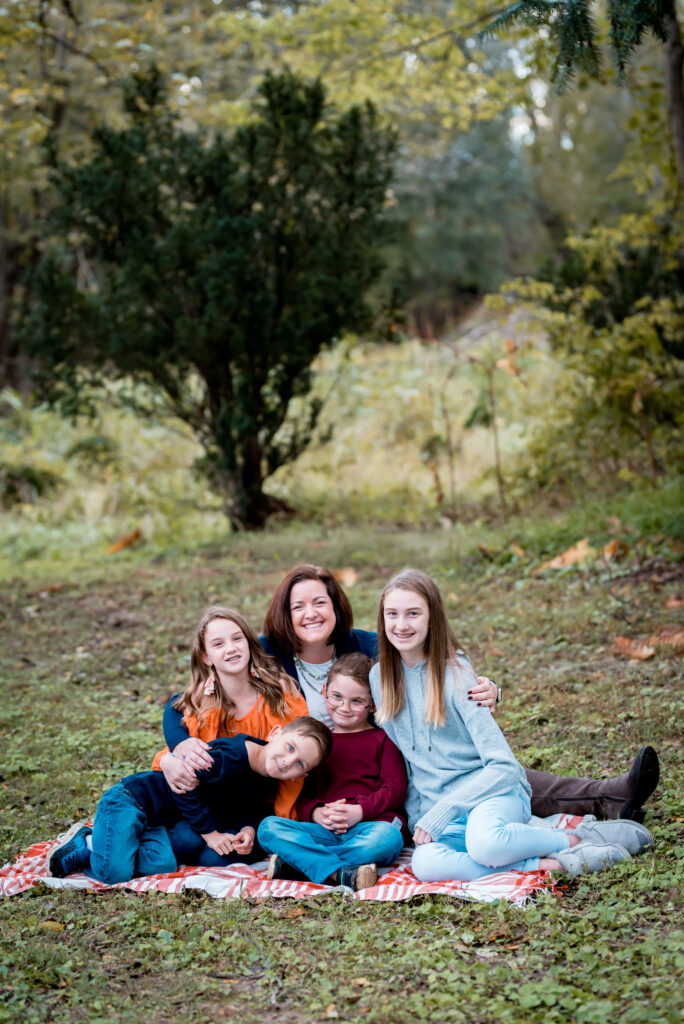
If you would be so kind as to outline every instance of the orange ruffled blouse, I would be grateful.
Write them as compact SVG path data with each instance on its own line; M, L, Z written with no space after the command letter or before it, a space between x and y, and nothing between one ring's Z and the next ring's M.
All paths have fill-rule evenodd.
M184 714L184 721L189 737L197 737L206 742L222 737L244 734L260 739L266 740L275 726L281 726L296 718L308 715L308 709L302 694L298 693L285 693L287 709L283 719L275 716L261 695L246 715L239 719L219 720L219 708L210 709L199 728L196 714ZM274 813L281 817L297 820L295 804L301 792L304 781L303 777L298 779L280 780L274 804ZM155 755L152 765L152 770L160 770L160 761L162 756L169 751L167 747Z

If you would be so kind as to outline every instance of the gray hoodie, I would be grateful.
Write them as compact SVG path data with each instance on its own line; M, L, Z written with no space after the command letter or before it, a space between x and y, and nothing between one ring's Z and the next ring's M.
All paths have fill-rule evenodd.
M403 665L406 695L405 705L395 717L382 726L402 752L408 768L408 795L406 804L411 832L418 826L437 840L451 820L462 817L484 800L507 793L520 784L529 795L531 790L522 767L517 761L488 708L479 707L467 698L467 690L475 685L475 675L468 659L460 654L454 661L453 668L447 667L445 685L445 726L436 726L426 723L424 711L427 666L425 660L410 669ZM381 701L379 664L375 664L369 676L374 703L379 707Z

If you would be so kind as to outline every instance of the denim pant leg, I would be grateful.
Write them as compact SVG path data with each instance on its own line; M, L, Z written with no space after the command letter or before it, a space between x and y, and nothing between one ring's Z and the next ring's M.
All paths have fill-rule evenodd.
M135 877L140 877L175 872L177 868L177 864L167 829L163 826L147 827L141 837L135 864Z
M401 829L386 821L365 821L353 826L344 834L339 837L338 855L346 864L353 865L373 863L383 866L394 864L404 846Z
M104 793L97 806L91 838L92 848L89 873L98 880L107 884L116 884L135 877L136 859L141 839L147 825L147 817L121 782L117 784Z
M178 864L191 865L196 865L200 854L207 845L201 835L192 828L185 819L182 819L168 829L169 839Z
M313 822L297 822L274 816L263 819L257 834L260 845L268 853L276 853L288 864L301 872L314 882L322 883L345 863L339 855L340 839L335 833Z

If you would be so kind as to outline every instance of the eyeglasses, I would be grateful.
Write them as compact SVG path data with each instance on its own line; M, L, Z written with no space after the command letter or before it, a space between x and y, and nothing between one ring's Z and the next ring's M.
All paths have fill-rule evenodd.
M333 693L327 695L327 698L334 707L341 707L346 704L351 710L356 712L370 708L372 702L366 702L359 698L352 698L351 701L339 694Z

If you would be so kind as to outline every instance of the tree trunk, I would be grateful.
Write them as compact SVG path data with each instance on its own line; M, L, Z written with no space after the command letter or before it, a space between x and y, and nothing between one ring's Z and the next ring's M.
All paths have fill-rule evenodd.
M224 468L217 468L212 476L222 493L224 511L234 530L241 531L262 529L269 518L275 514L291 514L292 510L285 502L264 492L265 475L263 453L260 442L255 437L248 437L238 457L238 467L232 472Z
M668 109L672 141L677 168L681 195L684 200L684 84L683 80L684 60L684 48L674 3L672 3L664 18L667 33L666 52L666 80L668 100Z

